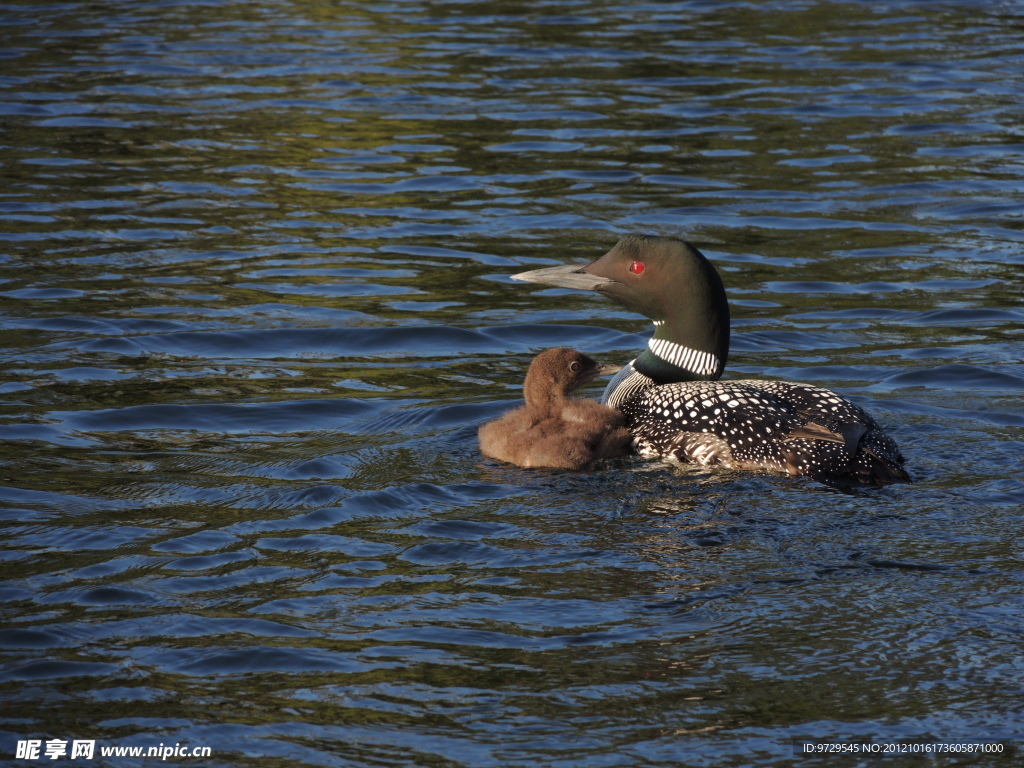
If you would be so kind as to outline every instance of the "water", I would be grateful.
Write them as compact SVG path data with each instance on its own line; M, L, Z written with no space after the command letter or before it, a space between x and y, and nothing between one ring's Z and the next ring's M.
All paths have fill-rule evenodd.
M457 2L257 2L151 2L6 5L0 15L2 392L3 552L0 760L14 764L17 740L94 739L96 765L155 765L140 758L100 756L101 746L207 745L211 758L171 758L164 765L457 766L879 765L878 758L797 756L793 740L912 744L1021 741L1024 566L1019 541L1024 501L1020 278L1024 249L1024 11L1018 2ZM612 363L630 359L648 337L648 322L593 295L512 283L510 273L598 257L630 230L688 237L720 266L734 312L731 376L797 379L834 388L869 409L900 443L917 483L851 495L799 480L624 460L589 473L517 470L481 458L475 428L517 402L524 368L538 350L565 343ZM1011 765L1003 755L886 759L885 765Z

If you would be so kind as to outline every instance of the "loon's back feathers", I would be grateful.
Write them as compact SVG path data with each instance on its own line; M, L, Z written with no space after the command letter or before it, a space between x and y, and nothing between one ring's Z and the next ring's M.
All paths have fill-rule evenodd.
M835 485L860 484L882 485L910 479L900 465L904 460L897 447L865 410L825 388L785 381L715 381L679 382L642 387L619 404L641 455L663 456L681 461L739 469L759 469L809 477Z
M567 348L555 348L538 355L531 365L524 383L525 405L479 428L480 451L488 456L524 467L539 467L581 469L597 460L625 455L634 437L624 426L625 415L592 400L568 399L568 393L596 376L613 371L583 354Z

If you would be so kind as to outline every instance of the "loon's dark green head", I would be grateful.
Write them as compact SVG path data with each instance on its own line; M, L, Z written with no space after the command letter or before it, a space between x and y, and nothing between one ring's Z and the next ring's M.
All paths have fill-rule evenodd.
M590 264L553 267L513 275L513 279L555 286L595 291L651 319L656 327L654 336L634 363L634 368L658 381L711 380L720 376L727 360L729 344L729 313L726 295L717 271L697 249L687 242L674 238L632 234L622 238L611 251Z

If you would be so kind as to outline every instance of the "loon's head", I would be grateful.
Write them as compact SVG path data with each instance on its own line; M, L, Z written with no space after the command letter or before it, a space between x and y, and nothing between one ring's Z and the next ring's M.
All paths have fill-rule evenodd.
M659 382L718 379L727 361L729 342L729 313L727 299L718 273L708 260L693 245L675 238L632 234L624 237L607 254L588 264L553 267L512 275L513 279L561 287L595 291L651 319L656 327L654 336L632 366Z

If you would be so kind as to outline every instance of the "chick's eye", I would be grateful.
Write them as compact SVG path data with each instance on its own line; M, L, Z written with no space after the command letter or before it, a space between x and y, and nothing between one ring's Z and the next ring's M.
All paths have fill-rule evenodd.
M581 367L580 362L576 361L571 362L569 367L572 372L578 372Z
M642 274L645 270L645 266L643 262L637 261L633 261L630 266L630 272L637 275Z

